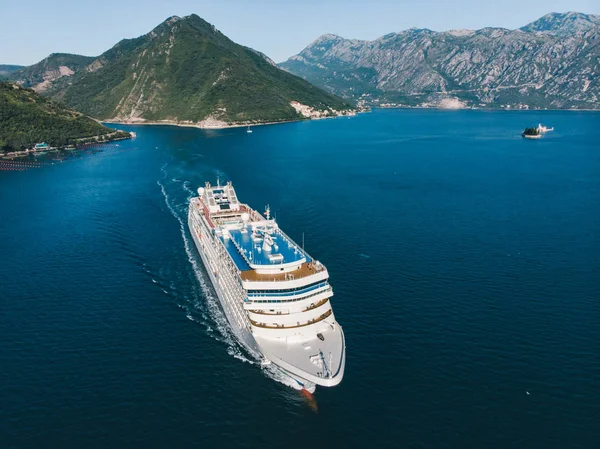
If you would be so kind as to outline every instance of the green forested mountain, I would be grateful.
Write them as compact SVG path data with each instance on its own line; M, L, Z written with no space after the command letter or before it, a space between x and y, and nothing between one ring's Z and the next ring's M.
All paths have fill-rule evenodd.
M314 86L302 79L277 68L274 63L260 53L232 42L212 25L195 15L182 18L171 17L149 33L136 39L123 40L80 70L52 81L45 94L61 101L84 113L100 119L141 122L146 121L169 121L179 123L194 123L203 126L278 121L310 117L335 115L352 110L352 106L345 101Z
M57 80L63 77L68 77L81 70L96 58L78 55L61 53L53 53L41 61L33 65L22 68L9 74L9 79L24 87L28 87L40 92L47 90Z
M38 142L48 142L52 147L72 143L77 139L95 136L106 136L116 132L79 113L41 96L32 90L20 87L8 82L0 82L0 148L4 150L17 149L22 146L29 147Z

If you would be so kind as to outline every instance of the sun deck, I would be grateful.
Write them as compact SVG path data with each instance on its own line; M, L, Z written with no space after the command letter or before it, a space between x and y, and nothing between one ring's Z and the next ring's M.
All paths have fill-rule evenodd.
M228 230L230 237L235 246L247 261L250 266L264 266L283 265L308 260L302 249L278 229L256 228L250 225L247 225L241 229Z
M287 281L295 279L298 279L312 275L325 270L324 265L318 265L313 262L305 262L296 270L288 272L274 273L266 273L264 274L258 273L254 270L250 269L246 271L242 271L241 275L242 281L260 281L264 282L277 281Z
M242 255L231 240L232 239L226 239L222 237L220 239L228 253L231 258L238 269L243 272L247 270L251 270L251 268Z

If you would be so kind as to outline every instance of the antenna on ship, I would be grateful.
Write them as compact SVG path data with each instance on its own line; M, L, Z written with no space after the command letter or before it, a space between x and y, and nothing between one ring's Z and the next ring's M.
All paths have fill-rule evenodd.
M220 178L221 177L217 176L217 187L220 187Z
M265 215L266 215L267 220L271 219L270 218L270 206L268 205L266 205Z

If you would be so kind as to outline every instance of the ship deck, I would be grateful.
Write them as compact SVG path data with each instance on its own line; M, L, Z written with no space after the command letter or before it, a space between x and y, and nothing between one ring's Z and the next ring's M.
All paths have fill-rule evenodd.
M220 239L228 253L231 258L238 269L243 272L247 270L252 270L246 260L238 250L233 242L229 239L225 239L221 236Z
M289 272L275 273L261 274L249 268L246 271L242 270L241 277L243 281L261 281L265 282L274 281L287 281L293 279L298 279L309 276L324 270L324 268L319 268L312 262L306 262L301 265L299 269Z
M259 239L254 239L251 227L248 227L244 233L239 229L228 229L229 235L229 239L221 235L220 239L238 269L241 271L251 270L253 266L275 267L279 265L301 262L311 261L310 257L294 242L277 229L270 234L273 244L270 251L263 249L264 235Z
M345 366L345 341L342 328L336 323L334 327L324 319L325 325L317 330L313 327L304 327L296 330L303 333L302 329L306 329L307 338L297 342L292 342L286 338L266 338L260 335L255 335L255 339L266 358L292 374L320 385L329 386L337 385L343 378ZM323 341L316 336L317 331L323 336Z

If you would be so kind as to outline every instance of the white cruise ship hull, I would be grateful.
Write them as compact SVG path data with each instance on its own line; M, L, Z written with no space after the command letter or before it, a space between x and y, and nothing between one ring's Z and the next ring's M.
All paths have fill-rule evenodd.
M199 241L198 236L193 232L193 228L191 224L191 213L190 215L189 228L196 247L212 284L222 309L229 324L231 330L242 345L252 354L258 357L263 356L254 338L248 328L248 323L242 325L236 317L233 303L234 299L227 296L225 292L220 287L216 277L216 274L209 263L207 257L209 257L205 252Z
M266 219L245 205L239 205L232 187L228 184L231 201L223 194L217 194L217 198L227 202L227 208L215 207L214 192L224 192L221 187L212 187L207 183L207 189L199 189L200 196L190 201L188 224L191 235L233 333L237 339L252 355L278 367L301 387L313 389L315 385L330 387L341 383L345 367L345 341L342 328L335 320L329 299L333 295L325 267L312 259L279 229L273 220Z

